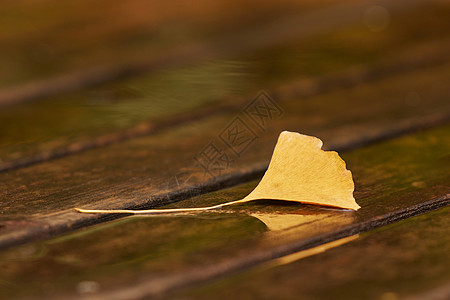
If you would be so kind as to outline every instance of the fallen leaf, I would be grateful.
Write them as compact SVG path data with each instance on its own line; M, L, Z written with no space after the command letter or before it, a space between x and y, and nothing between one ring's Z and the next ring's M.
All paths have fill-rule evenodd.
M346 169L345 163L335 151L325 151L321 149L323 144L321 140L315 137L300 134L295 132L283 131L280 135L274 150L270 164L264 176L256 188L247 196L243 199L208 207L169 209L131 210L88 210L75 208L78 212L89 213L119 213L142 214L177 213L209 210L240 203L263 199L290 201L334 207L356 210L360 208L353 197L354 185L351 172Z
M243 201L248 201L260 199L267 199L291 201L351 209L356 210L360 208L353 197L354 185L351 172L346 169L345 163L335 151L325 151L321 149L323 142L318 138L293 132L284 131L280 135L267 171L258 185Z

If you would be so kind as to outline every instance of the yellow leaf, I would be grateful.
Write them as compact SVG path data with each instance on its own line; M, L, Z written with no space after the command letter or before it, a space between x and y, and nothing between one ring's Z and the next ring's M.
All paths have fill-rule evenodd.
M321 149L323 142L318 138L293 132L283 131L280 135L267 171L257 187L247 196L243 199L208 207L172 209L130 210L88 210L75 208L78 212L89 213L117 213L148 214L171 213L201 211L215 209L230 205L262 199L268 199L290 201L356 210L360 208L353 197L354 185L350 171L346 169L345 163L335 151L325 151Z
M356 210L360 208L353 197L354 185L351 172L346 169L345 163L335 151L323 151L321 148L323 144L321 140L317 138L293 132L284 131L280 135L267 171L259 184L243 201L248 201L260 199L268 199L292 201L350 209Z

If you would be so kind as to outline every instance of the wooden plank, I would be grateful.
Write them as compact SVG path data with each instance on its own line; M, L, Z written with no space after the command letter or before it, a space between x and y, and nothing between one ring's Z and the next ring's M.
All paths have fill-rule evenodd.
M198 3L195 8L183 1L176 7L136 0L119 5L105 5L104 0L81 1L75 5L63 6L51 0L23 6L23 1L5 6L0 11L8 25L0 34L4 44L1 57L5 57L3 73L0 70L0 79L7 86L18 82L62 74L72 71L74 76L64 76L51 79L49 83L23 85L9 91L0 103L13 103L23 101L16 97L32 98L52 94L51 89L69 90L142 71L148 68L158 68L162 65L174 65L202 57L206 54L219 54L241 49L258 47L297 36L359 23L365 10L369 5L385 5L394 16L399 11L411 9L426 5L425 1L353 1L337 2L332 0L319 4L312 1L301 2L289 0L272 3L257 3L245 0L238 8L225 1ZM30 30L34 30L35 35L30 35ZM183 51L173 51L174 47ZM148 57L158 58L149 61ZM36 50L30 53L29 48Z
M276 93L278 85L314 75L320 78L303 84L293 83L297 87L290 92L300 93L312 88L320 92L326 91L329 84L322 76L332 71L362 64L374 72L386 73L386 67L393 73L405 70L405 65L410 64L409 68L419 67L426 63L438 64L448 60L449 42L444 40L449 11L434 3L423 4L426 8L413 6L409 3L393 11L397 23L381 34L371 32L361 25L359 16L347 27L328 26L326 30L316 30L307 35L294 33L279 43L266 43L245 51L240 48L222 55L220 59L207 63L202 60L190 66L167 71L168 66L157 69L161 73L145 75L138 78L116 82L66 94L61 87L54 89L57 96L43 97L42 103L18 106L0 111L0 159L0 171L33 163L152 132L175 113L174 121L189 117L189 112L207 103L215 102L220 111L220 101L245 101L262 87ZM252 35L268 37L268 33L278 38L287 28L304 28L285 22L287 26ZM322 24L318 14L315 18L300 18L305 29ZM411 21L419 17L430 21L425 32L421 32ZM368 78L360 78L346 83L344 72L334 80L344 80L338 87L365 82ZM330 19L328 14L339 14L342 10L331 10L321 18ZM82 83L90 77L100 78L96 73L79 79ZM207 56L211 59L214 49L208 48ZM177 59L164 58L163 61L179 62ZM19 93L27 92L28 88L19 87ZM362 43L371 47L359 47ZM219 49L227 48L221 43ZM423 51L424 45L431 49ZM237 46L243 43L228 43ZM395 57L384 59L387 55ZM428 44L431 38L435 42ZM176 115L184 112L188 115ZM74 88L80 89L83 85Z
M213 4L202 0L194 7L187 1L180 1L177 6L138 0L133 0L126 3L112 5L105 0L80 1L75 4L65 5L53 0L46 0L37 2L19 1L2 6L0 13L6 24L0 32L3 43L1 57L8 68L2 69L1 77L3 85L24 81L31 78L40 78L50 75L88 68L93 65L101 66L107 64L128 61L145 56L159 56L175 45L185 45L187 41L207 39L208 35L212 35L229 30L234 31L241 26L245 27L261 23L264 16L275 18L276 14L273 10L274 4L259 4L260 10L255 10L253 1L243 1L239 9L223 0ZM288 0L276 5L280 9L279 13L286 13L286 10L307 8L315 5L304 3L300 5ZM254 18L238 18L239 14L252 10ZM30 53L29 49L35 49L35 53ZM215 18L216 23L210 21Z
M450 295L450 262L448 258L450 251L450 208L443 209L387 226L362 235L355 241L323 253L284 265L284 261L278 260L259 269L252 270L208 285L169 297L175 299L332 299L448 299ZM287 260L294 259L299 253L283 258Z
M71 209L76 206L107 208L151 207L175 201L197 193L201 193L260 176L264 171L270 158L278 134L283 130L297 131L321 137L329 149L348 149L423 126L435 125L448 119L449 103L447 98L448 88L441 80L448 78L450 66L441 66L402 76L382 80L368 87L364 86L310 98L304 101L286 98L281 104L285 112L282 118L274 118L262 131L241 111L228 111L219 117L213 116L161 133L52 161L0 174L1 216L10 220L0 237L2 247L20 243L31 238L37 239L69 230L79 226L101 221L103 217L77 214ZM247 151L239 157L231 152L227 152L232 162L227 168L210 175L194 163L194 158L212 140L223 149L227 149L218 136L235 117L241 117L259 136ZM405 95L411 92L411 85L421 98L419 103L405 104Z
M398 53L389 52L390 56L382 59L373 59L364 65L329 74L325 74L312 79L301 79L306 75L299 71L294 74L292 69L285 68L282 73L291 74L295 77L290 80L285 76L271 76L260 71L258 76L247 73L247 69L264 68L264 64L273 65L270 55L261 53L260 59L252 61L252 67L244 59L238 63L218 62L196 65L191 68L162 73L157 76L144 76L74 93L61 95L35 103L15 107L0 111L0 132L2 136L0 143L0 171L21 167L90 149L115 143L128 139L150 134L197 119L218 115L228 110L239 110L253 95L258 86L270 87L270 93L281 99L288 97L304 98L365 83L391 76L398 76L415 70L445 63L449 59L447 54L450 50L450 40L439 40L414 46ZM297 42L285 48L296 48L300 54L302 45ZM295 70L305 70L304 66L293 65ZM289 53L277 53L277 56L289 57ZM329 45L323 49L336 48L338 45ZM240 90L241 96L236 95L236 90ZM392 51L391 45L384 50ZM378 51L379 55L383 56L383 51ZM321 72L328 73L323 67ZM330 69L335 67L330 63ZM324 39L329 40L328 34Z
M131 299L160 294L191 284L208 280L279 257L347 236L373 229L418 214L450 204L449 172L448 155L450 148L448 137L450 129L449 125L383 142L342 154L355 178L356 186L355 197L362 208L356 212L305 205L265 201L243 204L221 212L210 212L197 215L189 215L154 217L131 217L84 229L52 240L16 247L0 253L1 281L5 284L0 288L3 296L10 298L31 296L50 297L70 299L85 291L84 286L90 284L100 288L98 298ZM256 185L257 180L246 184L181 201L167 207L184 207L210 205L240 198L245 195ZM26 281L27 289L21 288Z
M8 66L15 71L8 74L0 74L0 78L8 84L72 72L72 76L63 76L65 80L61 80L57 77L50 79L51 85L43 84L44 90L32 84L22 86L30 89L13 89L15 96L32 97L49 91L45 87L61 87L66 90L71 89L71 85L86 85L141 72L148 68L158 68L162 65L171 65L199 59L207 49L219 42L225 50L239 44L224 46L229 41L239 39L245 44L245 37L242 32L251 31L255 28L278 28L270 23L278 23L296 13L302 15L312 10L318 13L337 1L331 0L318 5L311 1L301 2L287 0L276 3L254 3L254 1L243 1L238 8L225 1L210 2L204 1L193 7L186 1L181 1L177 7L137 0L130 1L125 4L106 5L103 0L98 0L89 2L83 1L72 6L63 6L53 0L27 5L21 3L5 6L0 12L8 22L7 30L0 32L2 39L6 41L2 57L9 57ZM29 25L39 32L39 36L29 37ZM36 53L23 52L28 49L31 43L36 49ZM343 4L331 6L333 12ZM294 26L289 32L297 32L300 30ZM12 17L29 14L30 18ZM349 7L354 11L358 6L354 4ZM215 45L215 50L221 52L220 48ZM42 67L42 63L47 63L47 68ZM98 18L105 21L99 23ZM348 22L344 18L341 23ZM69 21L72 26L66 26ZM230 40L228 36L235 37Z

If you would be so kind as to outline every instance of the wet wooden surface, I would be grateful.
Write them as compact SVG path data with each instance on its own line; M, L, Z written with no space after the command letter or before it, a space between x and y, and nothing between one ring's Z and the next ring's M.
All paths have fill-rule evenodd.
M437 75L445 81L450 69L444 65L377 82L369 87L360 87L302 100L288 98L280 103L284 112L282 117L273 117L262 130L254 127L258 137L240 157L229 153L230 164L222 169L209 174L193 160L209 142L221 143L218 135L237 117L246 118L241 109L186 124L157 134L134 139L105 148L100 148L23 168L15 169L0 174L1 193L5 199L2 203L2 218L8 218L10 225L3 229L0 236L1 244L6 246L34 236L45 236L98 220L97 215L81 215L72 210L76 206L84 206L88 208L115 208L150 207L170 202L182 197L258 177L266 167L278 135L283 130L299 131L320 137L328 149L345 150L413 129L440 123L448 119L449 105L447 97L448 89L444 83L429 74ZM415 90L426 97L417 105L405 104L405 97L410 91L411 84L415 84Z
M18 103L60 91L72 90L88 85L128 76L148 70L159 69L225 54L245 52L249 50L275 45L296 37L305 37L315 34L335 31L353 24L359 24L359 30L367 31L360 23L368 7L378 4L389 9L389 13L396 17L412 10L420 14L426 9L432 13L427 20L429 25L443 22L445 18L435 18L431 15L443 16L448 7L439 1L428 2L419 0L401 1L342 1L329 0L319 6L312 1L281 1L277 4L256 2L252 0L242 2L238 8L224 1L219 1L214 5L202 1L194 7L187 8L189 2L180 0L176 7L149 3L139 0L130 1L125 4L105 8L104 1L99 0L92 4L103 9L86 11L84 1L72 6L64 6L53 0L42 1L31 4L26 0L3 6L0 12L7 23L0 35L5 42L1 53L7 67L0 76L7 91L0 98L2 104ZM411 26L415 27L415 35L402 35L406 38L415 38L422 33L423 27L417 28L416 23L412 21ZM27 51L32 44L34 51ZM435 35L436 31L424 35Z
M199 4L193 8L182 0L175 7L138 1L86 11L85 1L66 6L51 0L37 2L21 0L2 6L0 14L8 25L1 28L0 71L0 299L50 298L137 299L144 297L194 298L297 298L298 293L306 298L429 298L449 291L445 254L448 250L448 214L450 171L450 95L449 26L450 6L444 1L297 1L286 0L276 4L246 1L238 7L225 1ZM78 214L73 207L102 209L205 206L240 199L250 192L264 173L279 133L285 129L321 137L325 148L339 151L356 180L355 198L362 208L356 212L280 202L258 201L224 210L193 215L127 217L123 215ZM361 233L358 239L324 253L282 266L275 265L301 255ZM212 144L227 157L212 169L205 169L197 159ZM240 148L225 138L234 124L245 127L249 144ZM350 261L347 252L360 259L352 268L343 266ZM100 0L88 5L99 8L106 5ZM389 22L380 25L380 9ZM335 266L323 282L319 277Z
M2 253L3 268L2 280L11 286L2 290L7 297L34 295L58 297L75 292L81 281L93 280L103 288L99 297L136 297L135 293L154 295L237 271L287 254L350 235L362 232L446 205L450 202L448 182L450 145L447 137L450 131L450 126L445 126L352 151L342 155L354 175L356 186L355 197L362 208L355 212L304 205L264 201L240 205L221 212L214 212L192 215L152 217L131 217L75 232L55 239L11 249ZM170 207L205 206L242 198L256 185L256 181L178 202ZM25 291L13 288L28 276L32 276L25 281L32 282ZM51 284L50 295L45 290L45 284ZM424 151L431 147L434 151Z
M314 31L315 19L304 25L311 31L311 35L292 35L279 44L262 46L248 51L238 51L223 55L219 58L199 59L189 64L141 74L127 79L112 81L90 87L81 87L70 93L64 93L57 88L54 96L41 97L39 103L25 103L0 111L0 170L43 160L153 132L179 120L200 117L192 111L216 107L226 101L242 108L262 87L270 93L291 93L302 97L325 92L331 88L340 89L377 79L411 71L429 65L437 65L447 62L450 43L445 33L449 25L450 9L438 3L431 3L425 6L405 6L396 13L392 29L382 33L370 32L359 20L354 20L343 28L330 27L325 31ZM418 14L429 23L425 28L419 28L412 23ZM276 35L283 31L292 30L292 25L287 24L271 34ZM9 94L7 90L0 90L0 96ZM349 73L354 77L349 79ZM16 126L6 126L12 123Z
M173 295L169 298L176 299L302 299L447 299L450 294L450 267L448 257L450 250L449 222L450 208L445 208L403 221L360 235L354 240L337 248L302 259L298 253L234 276L190 291Z

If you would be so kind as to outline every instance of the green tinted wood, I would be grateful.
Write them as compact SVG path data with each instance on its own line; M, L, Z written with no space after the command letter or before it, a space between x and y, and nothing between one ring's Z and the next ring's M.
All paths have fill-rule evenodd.
M384 32L370 32L359 19L347 27L334 27L308 35L293 36L277 46L260 45L249 51L237 50L212 61L200 60L187 66L170 69L122 81L117 81L91 88L44 98L40 103L25 104L0 110L0 170L22 165L105 144L133 136L151 132L169 119L175 121L191 117L193 111L203 106L216 107L220 112L221 102L235 102L241 104L261 88L275 92L287 84L295 85L296 81L314 76L320 78L306 84L314 93L325 92L332 83L320 79L328 73L340 73L344 69L362 65L361 69L378 70L381 65L387 66L391 74L405 69L404 65L412 65L408 68L419 68L424 58L432 61L439 57L444 61L448 60L449 42L444 39L450 12L443 4L429 3L423 7L407 6L392 12L395 21ZM424 30L413 25L418 16L429 24ZM302 93L305 87L302 81L295 88L291 88L290 93ZM338 89L349 85L338 75L336 81L343 80L343 83L335 85ZM349 84L353 85L371 80L363 77ZM429 47L434 51L423 51ZM313 19L308 24L317 21Z
M15 298L29 295L47 297L51 295L59 297L63 294L74 295L83 290L84 281L95 281L104 297L138 298L144 295L154 295L235 271L281 256L335 239L381 226L415 214L448 204L449 146L450 125L369 146L342 155L354 176L356 184L355 198L362 208L355 212L274 201L257 201L233 207L225 210L194 215L151 217L131 217L84 229L55 239L14 248L1 252L0 257L2 271L0 278L4 284L0 292L6 297ZM204 206L242 198L256 185L255 181L249 183L184 200L166 207L181 207ZM69 213L62 215L54 214L53 218L72 217ZM27 289L20 288L26 281Z
M361 21L361 16L372 1L323 1L319 4L313 1L298 1L286 0L275 3L261 3L253 1L243 1L238 7L225 1L218 1L213 4L202 0L194 8L188 1L181 1L175 6L138 0L129 1L125 4L110 4L103 0L82 1L69 5L61 5L58 1L47 0L38 2L18 1L3 5L0 14L5 24L0 31L0 38L4 41L1 54L4 68L0 71L0 80L3 86L71 71L112 64L117 66L141 58L160 57L164 60L165 54L179 48L195 53L195 49L199 42L212 41L222 43L233 40L226 37L236 35L235 44L244 44L261 43L259 36L269 37L278 39L298 34L303 35L344 26ZM394 4L389 1L383 1L378 3L387 7L395 17L400 12L416 8L421 5L426 6L424 1L398 1ZM447 6L432 3L430 8ZM341 14L342 18L329 17ZM248 35L254 31L256 36ZM436 21L435 17L429 24Z
M0 165L5 166L20 162L34 156L42 156L41 160L58 151L68 151L83 144L96 143L110 139L118 140L121 133L127 136L127 129L132 128L131 132L144 132L170 120L175 121L184 117L182 113L187 114L224 98L234 97L245 89L249 77L243 62L231 61L214 61L171 71L161 72L157 75L144 76L130 80L110 83L99 87L51 97L40 101L7 108L0 111Z
M4 68L0 71L0 83L4 86L76 70L111 64L120 65L140 58L159 57L163 58L165 53L177 47L185 47L203 40L211 40L214 36L236 31L249 26L262 25L267 19L275 19L293 9L301 11L310 9L315 6L310 3L299 3L289 0L278 3L258 3L256 8L254 1L244 1L238 7L225 1L218 1L213 4L207 1L200 1L193 7L189 1L181 1L175 5L137 0L127 1L127 3L112 4L105 0L81 1L67 5L51 0L37 2L23 1L10 2L2 6L0 13L4 25L0 31L0 37L2 41L1 57Z
M447 97L448 90L443 81L448 77L450 68L444 66L380 81L373 85L357 87L353 89L310 98L306 100L288 98L280 103L285 112L283 116L268 121L265 131L257 128L242 111L233 111L196 121L167 132L132 140L105 148L96 149L45 163L0 174L1 217L17 219L0 236L1 244L5 245L18 242L24 238L37 238L42 235L63 231L87 222L99 221L98 216L77 214L71 209L75 206L89 208L129 208L134 206L149 207L170 202L197 192L246 179L255 178L262 173L269 160L279 133L283 130L296 131L317 136L323 139L327 148L347 149L418 126L426 125L447 116L449 104ZM195 163L194 159L211 140L223 149L227 149L218 136L235 117L240 117L259 136L240 157L228 150L230 165L222 170L209 174ZM408 98L411 93L415 97L412 103Z
M323 253L281 266L257 269L186 292L170 297L176 299L294 299L401 299L408 297L420 299L445 299L449 296L448 289L441 289L450 283L450 265L448 257L450 250L450 208L446 208L433 212L372 231L361 236L358 240Z

